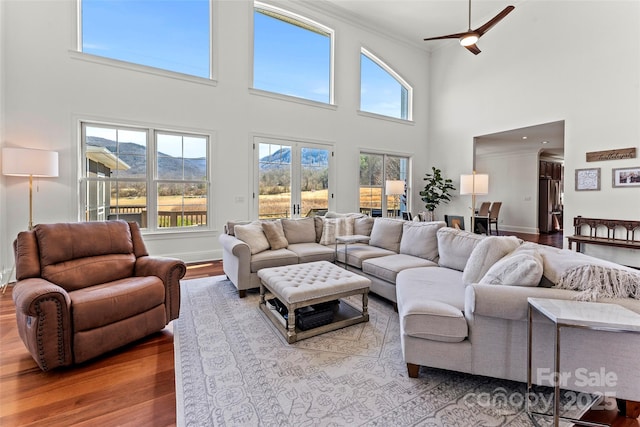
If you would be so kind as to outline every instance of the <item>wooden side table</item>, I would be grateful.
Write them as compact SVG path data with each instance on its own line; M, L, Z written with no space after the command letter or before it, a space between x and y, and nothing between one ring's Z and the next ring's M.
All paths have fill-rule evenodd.
M640 315L619 305L603 303L528 297L528 350L526 407L526 411L533 424L538 426L534 416L551 416L548 414L531 411L529 404L532 387L532 337L533 315L537 312L552 321L555 326L554 363L554 388L553 425L557 427L560 419L581 425L594 426L608 426L608 424L579 420L560 415L560 383L558 379L560 374L561 328L577 328L616 332L629 332L640 333Z

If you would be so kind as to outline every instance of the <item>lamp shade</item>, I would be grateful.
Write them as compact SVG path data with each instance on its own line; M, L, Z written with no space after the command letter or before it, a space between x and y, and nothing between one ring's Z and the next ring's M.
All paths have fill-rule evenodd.
M488 179L489 179L487 174L474 174L468 175L461 175L460 182L460 195L467 195L471 194L476 195L484 195L488 194Z
M388 195L399 195L404 194L405 188L405 181L401 180L387 180L385 184L385 193Z
M58 153L53 151L21 148L2 148L2 171L3 175L16 176L51 177L58 177Z

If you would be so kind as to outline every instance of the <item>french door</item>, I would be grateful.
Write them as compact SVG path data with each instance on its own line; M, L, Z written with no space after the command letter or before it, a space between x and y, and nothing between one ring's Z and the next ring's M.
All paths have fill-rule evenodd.
M256 137L254 141L254 162L255 166L254 199L254 209L257 213L257 218L288 218L312 216L326 212L329 208L330 200L332 196L329 180L333 153L331 146L313 143L270 138Z

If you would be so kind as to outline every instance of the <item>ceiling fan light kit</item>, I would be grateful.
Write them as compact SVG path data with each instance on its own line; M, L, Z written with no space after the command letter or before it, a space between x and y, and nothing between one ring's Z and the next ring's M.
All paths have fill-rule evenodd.
M469 0L468 15L469 16L468 23L468 30L462 33L458 33L435 37L427 38L423 39L426 41L458 38L461 45L471 52L476 55L481 52L476 43L482 36L513 10L516 8L512 5L508 6L483 25L474 30L471 29L471 0Z

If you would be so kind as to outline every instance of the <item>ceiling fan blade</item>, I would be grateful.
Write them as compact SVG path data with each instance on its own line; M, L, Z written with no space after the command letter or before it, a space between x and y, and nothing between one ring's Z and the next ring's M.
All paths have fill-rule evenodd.
M474 45L464 46L464 47L475 55L479 54L481 51L476 44L472 44Z
M459 33L442 36L427 38L424 39L424 41L436 40L447 39L457 39L467 34L466 32L464 33Z
M514 6L510 5L500 12L490 20L483 25L474 31L481 36L485 33L516 8Z

